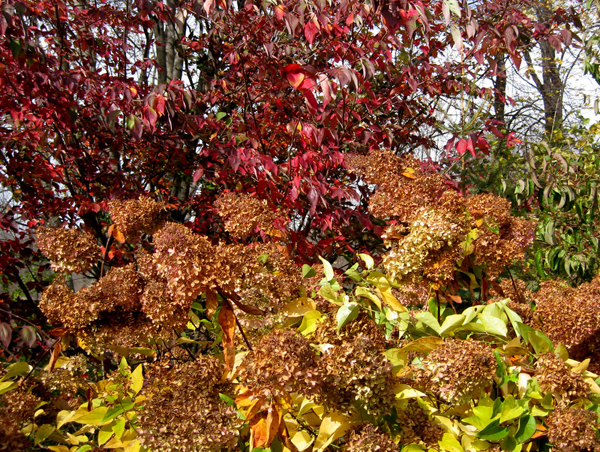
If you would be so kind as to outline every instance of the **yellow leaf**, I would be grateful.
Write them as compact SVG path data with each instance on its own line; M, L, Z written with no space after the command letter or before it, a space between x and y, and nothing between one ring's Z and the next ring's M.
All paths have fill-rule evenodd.
M288 303L282 310L285 315L290 316L302 316L308 312L316 309L316 303L311 298L305 297L300 297Z
M443 339L438 337L428 336L416 340L399 349L404 352L411 352L409 351L418 352L429 353L434 350L438 347L443 343Z
M331 412L324 417L320 427L318 435L313 448L313 452L323 452L332 442L341 437L352 427L352 425L349 418L337 412Z
M409 167L410 168L406 168L401 174L406 177L410 179L415 179L416 177L414 173L415 173L415 171L414 169Z
M403 312L408 310L401 304L391 292L391 287L381 287L376 289L379 293L385 303L393 309L398 312Z
M414 389L408 385L399 383L394 386L394 393L396 394L396 398L400 400L405 399L421 397L425 397L426 395L419 391Z
M142 389L143 383L143 379L142 366L141 364L136 367L136 369L131 373L130 377L131 381L131 389L133 389L135 395L139 394L137 393Z
M292 435L290 439L299 452L301 452L309 448L315 439L306 431L299 431Z
M69 452L69 448L66 446L62 445L59 445L55 446L44 446L48 449L54 452Z

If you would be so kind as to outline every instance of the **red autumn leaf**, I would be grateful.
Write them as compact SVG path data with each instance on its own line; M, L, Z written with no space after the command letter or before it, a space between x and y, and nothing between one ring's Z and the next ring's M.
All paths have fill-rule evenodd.
M463 155L466 152L467 148L467 140L465 139L460 139L456 145L456 149L459 154L459 155Z
M310 44L312 45L315 37L318 31L317 27L311 19L310 21L309 21L305 24L304 31L305 36L309 43Z

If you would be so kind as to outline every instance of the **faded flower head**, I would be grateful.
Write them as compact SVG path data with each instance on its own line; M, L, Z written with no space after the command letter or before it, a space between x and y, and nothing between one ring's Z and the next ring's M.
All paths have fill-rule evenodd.
M596 432L598 428L597 414L591 411L581 408L568 408L560 410L554 410L546 419L546 423L548 427L548 441L553 445L555 449L564 452L578 452L599 450L600 444L596 437Z
M224 371L223 365L212 356L199 356L195 361L171 364L158 362L148 369L146 379L150 385L144 389L147 400L143 411L139 413L140 440L143 445L153 450L186 452L226 450L234 444L239 433L240 422L237 417L235 408L227 406L219 397L220 392L226 393L230 388L219 382Z
M39 229L37 235L37 243L39 248L44 255L50 259L53 270L60 273L83 273L89 270L97 262L100 257L100 250L95 239L90 234L82 232L77 229L55 228L44 227Z
M249 237L258 231L269 234L274 230L274 226L278 223L282 226L287 223L286 219L282 218L282 215L275 212L270 208L265 200L261 200L246 194L240 194L229 192L221 195L215 204L218 213L224 220L225 228L234 238L243 239Z
M389 246L398 243L384 256L383 264L392 279L402 279L408 275L420 272L424 269L425 263L435 255L437 259L444 249L450 249L457 245L463 239L465 232L464 225L461 220L449 215L441 209L434 208L429 210L422 210L408 228L408 235L398 235L390 236L389 231L383 236ZM445 277L450 278L453 274L454 262Z
M174 223L168 223L154 235L154 243L155 247L154 260L156 272L160 277L167 281L167 285L174 302L182 307L188 309L197 296L209 289L214 289L218 283L221 288L232 288L231 272L227 263L220 259L217 248L213 246L205 236L195 234L188 228L183 225Z
M50 286L46 288L42 294L39 305L40 309L52 324L56 326L60 325L72 329L78 329L86 326L98 318L98 316L105 307L103 297L93 286L82 288L79 292L75 293L67 286L63 277L57 277Z
M415 371L417 385L432 392L441 399L449 403L465 403L470 399L474 392L491 384L496 371L496 360L491 347L483 342L468 340L447 339L444 343L429 354L422 362L423 367Z
M536 305L536 314L541 320L544 331L553 342L564 344L575 359L582 359L590 354L600 350L600 279L596 278L589 283L582 284L576 288L572 288L563 283L556 281L542 282L540 290L534 294Z
M399 222L409 223L415 220L416 215L424 208L428 208L437 201L446 188L445 182L440 175L423 173L420 169L420 162L412 156L397 157L392 150L371 150L367 156L358 155L348 156L346 160L349 168L363 178L367 183L377 185L378 189L369 202L369 211L377 218L396 218Z
M19 451L29 450L32 445L28 438L21 432L21 424L27 421L33 417L35 408L42 401L37 397L19 388L15 390L8 392L0 396L0 446L2 450Z
M437 423L430 419L426 412L421 408L415 400L411 400L406 408L400 412L401 438L401 444L405 445L413 443L421 443L427 445L437 445L439 440L441 440L444 432L441 426Z
M319 401L326 406L344 412L351 412L357 403L369 413L375 416L389 414L395 402L394 387L396 380L392 372L392 364L383 354L381 348L374 344L369 336L359 334L350 342L345 342L327 349L322 355L322 364L324 375L324 382Z
M367 423L352 431L348 442L343 450L346 452L396 452L399 450L399 446L391 439L389 435L379 431L373 424Z
M572 371L562 359L553 353L546 353L540 357L536 364L536 372L535 377L538 381L543 392L551 392L557 401L559 406L565 406L575 399L586 397L589 391L589 387L581 374Z
M296 332L287 329L283 330L276 330L263 337L250 353L245 358L240 367L239 377L245 386L261 391L266 397L279 397L288 398L290 393L297 393L307 396L315 395L319 391L322 381L317 355L309 344L308 340Z
M140 233L151 235L163 226L165 221L165 207L164 203L156 201L148 197L143 196L136 200L125 200L127 201L116 200L110 201L108 208L111 217L118 230L123 233L127 240L138 240Z
M472 226L477 228L478 234L473 243L474 248L475 264L486 264L486 272L489 277L495 277L503 271L506 265L510 264L515 260L522 260L526 248L533 243L535 226L534 222L511 216L510 201L492 194L479 194L465 198L467 203L472 222Z

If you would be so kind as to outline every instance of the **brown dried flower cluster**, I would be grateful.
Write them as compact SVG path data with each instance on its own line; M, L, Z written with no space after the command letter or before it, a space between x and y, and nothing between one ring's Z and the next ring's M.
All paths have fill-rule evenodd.
M186 452L226 450L235 443L239 434L240 422L237 417L235 407L229 407L220 399L219 394L228 392L228 386L219 382L224 371L222 364L211 356L200 356L194 361L174 364L158 363L149 368L145 379L151 384L142 391L147 397L144 410L139 413L139 433L142 444L152 450Z
M356 429L351 432L348 442L343 450L347 452L397 452L399 449L398 445L386 434L379 431L376 427L369 423L367 423Z
M240 367L239 377L243 384L253 390L259 391L268 398L288 398L291 393L298 393L309 397L318 393L322 382L322 377L317 355L310 345L307 339L295 332L287 329L283 330L279 329L274 331L263 337L250 353L245 358Z
M392 365L377 345L372 342L370 337L360 334L351 341L329 347L324 352L322 358L322 364L324 375L323 387L319 398L321 403L328 407L343 412L351 412L357 404L368 413L375 416L390 413L395 401L394 388L396 380L392 372Z
M565 452L573 452L596 451L600 450L600 443L596 437L596 432L598 428L597 414L591 411L581 408L568 408L560 410L554 410L546 419L546 423L548 427L548 439L550 443L554 445L554 450Z
M443 178L437 174L426 174L421 171L419 161L412 156L399 157L389 150L374 150L365 156L358 155L346 157L346 161L351 171L358 173L367 183L378 185L378 190L371 198L369 204L369 210L376 218L392 218L404 223L411 223L423 208L430 208L439 198L446 187Z
M40 404L41 400L32 394L19 388L4 394L0 396L0 449L10 451L23 451L31 449L31 443L25 435L21 431L21 424L32 418L36 407Z
M134 241L138 239L141 233L151 235L163 226L165 221L165 204L143 196L136 200L130 200L124 201L118 200L114 200L110 202L108 207L109 213L118 230L124 234L125 238L129 241Z
M232 237L239 239L246 239L258 231L270 234L274 231L274 228L277 222L282 226L288 223L287 219L283 218L281 214L270 209L267 202L256 198L246 194L239 194L230 192L221 195L215 203L219 215L224 219L225 227Z
M523 258L525 248L533 242L534 223L510 216L510 204L504 199L493 195L485 194L465 197L448 188L440 174L427 174L420 170L419 161L411 157L399 158L390 150L376 150L365 156L353 156L347 159L350 169L359 174L366 182L377 185L376 193L370 199L369 210L376 217L394 221L385 230L384 238L391 249L384 257L383 264L392 278L403 282L414 280L409 276L424 277L443 284L454 277L454 269L458 261L473 253L474 264L485 265L487 276L495 277L514 260Z
M408 275L421 272L429 261L435 261L429 263L428 268L435 262L439 265L441 254L461 242L465 233L464 224L440 209L423 210L408 227L409 233L405 235L392 234L392 230L388 228L384 237L388 246L392 246L397 243L384 257L383 264L391 278L395 280L402 280ZM450 266L445 273L440 275L442 280L453 277L454 263Z
M553 353L548 353L541 356L536 364L536 372L535 377L538 381L541 389L544 393L551 392L557 401L559 407L567 405L576 399L586 397L589 391L589 387L581 374L573 372L560 357Z
M100 249L95 239L90 234L82 232L76 229L56 228L43 227L39 229L37 233L37 243L40 250L51 262L51 266L53 270L59 273L83 273L89 270L97 262L100 257Z
M600 278L596 278L590 282L572 288L563 283L556 281L543 282L539 291L535 293L536 314L541 320L544 331L555 344L561 343L565 345L574 359L582 359L600 350Z
M399 424L401 425L401 444L405 445L414 443L429 446L433 446L437 445L439 440L441 440L444 432L441 426L430 419L429 417L416 401L411 400L406 408L401 411Z
M357 336L363 336L369 339L374 347L384 351L386 339L381 329L366 313L361 312L355 320L344 325L338 334L336 320L332 315L326 317L320 321L314 334L312 340L320 344L328 344L338 346L348 342L352 342Z
M166 281L174 303L187 309L196 298L208 289L214 289L218 286L223 289L232 289L233 284L230 269L228 263L219 257L217 250L204 235L195 234L188 228L183 225L174 223L168 223L154 235L155 252L153 256L157 274Z
M444 343L429 354L422 362L422 368L416 369L415 373L417 386L430 391L442 400L451 403L461 404L470 400L474 392L491 384L496 371L496 361L491 347L486 343L470 340L447 339Z
M83 288L76 293L66 286L64 278L59 277L42 293L39 307L52 324L64 326L73 329L83 328L99 318L100 314L113 311L118 308L128 311L136 311L140 305L139 300L143 285L133 263L125 267L111 269L107 275L91 286Z
M465 198L474 226L478 227L478 238L473 242L474 248L475 264L486 266L486 272L489 277L495 277L503 271L505 266L515 260L521 260L527 247L533 243L535 226L534 222L511 216L510 201L491 194L479 194Z

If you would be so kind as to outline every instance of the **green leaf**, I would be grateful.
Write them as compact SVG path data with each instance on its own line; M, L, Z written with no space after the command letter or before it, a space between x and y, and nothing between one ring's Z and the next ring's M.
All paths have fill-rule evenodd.
M227 116L227 113L225 112L220 112L222 111L218 112L217 112L215 116L217 120L221 120Z
M257 257L257 259L260 263L264 265L268 261L269 255L270 254L261 254L261 255Z
M525 411L522 407L518 405L515 399L511 394L504 400L502 407L500 422L501 423L520 417Z
M82 424L95 425L101 425L103 422L105 416L110 408L103 406L99 407L76 418L74 421Z
M345 271L345 274L353 280L353 281L358 282L362 281L362 277L360 273L357 271L358 265L358 263L355 263L352 267Z
M438 443L441 448L445 451L452 452L464 452L463 448L456 437L451 433L444 433L442 439Z
M323 262L325 278L328 282L329 281L333 280L335 275L332 265L326 260L320 256L319 255L319 259Z
M219 393L219 395L220 399L224 401L228 406L235 406L235 400L228 396L222 393Z
M18 387L18 383L16 382L10 381L6 381L4 382L0 382L0 395L12 390Z
M440 334L440 331L441 327L439 323L435 317L429 312L419 312L419 313L415 315L415 318L431 328L432 329L438 334Z
M47 424L41 425L35 434L34 444L38 444L46 439L56 430L54 426Z
M515 435L515 440L519 443L523 443L531 438L536 431L536 421L534 417L530 415L528 415L521 418L519 424L519 428Z
M27 373L31 370L31 366L25 361L20 361L9 366L5 375L0 379L0 383L1 382L8 380L18 375L22 375Z
M340 302L338 299L337 293L329 286L322 286L319 291L318 294L327 300L331 302L336 304L340 304Z
M496 317L491 316L487 314L479 314L479 319L484 327L486 333L502 337L506 337L508 332L506 324L500 319Z
M454 314L448 316L444 321L441 326L439 333L441 335L458 327L463 325L466 318L465 314Z
M315 276L316 276L316 271L310 266L306 264L304 264L302 268L302 272L303 278L311 278Z
M114 425L112 426L112 430L116 437L116 438L120 440L123 435L125 428L126 423L125 419L118 419L114 421Z
M357 303L349 303L345 304L339 308L336 316L337 318L337 329L338 333L340 332L342 327L351 321L357 318L361 306Z
M505 437L501 443L501 449L504 451L508 451L515 452L521 448L519 446L517 449L517 442L513 436L509 435L510 436Z
M509 433L509 429L501 426L497 418L488 425L481 431L476 434L478 438L490 441L498 441L506 437Z
M359 253L358 256L360 258L365 262L365 265L367 270L371 270L374 266L374 259L369 255L363 253Z

